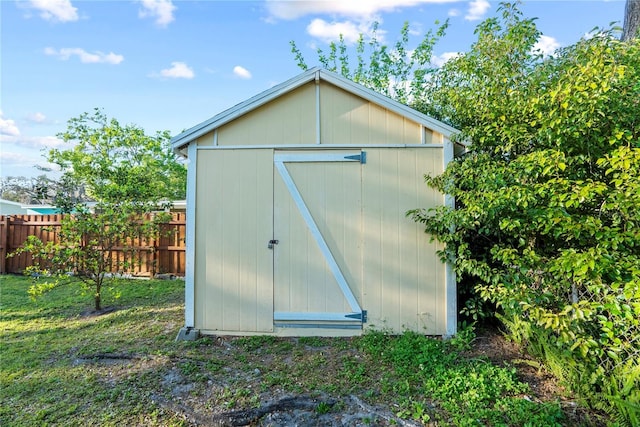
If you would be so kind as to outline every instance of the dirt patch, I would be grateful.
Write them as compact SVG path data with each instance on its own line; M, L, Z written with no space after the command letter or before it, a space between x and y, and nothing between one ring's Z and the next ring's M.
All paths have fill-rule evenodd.
M333 426L405 426L410 427L423 425L407 420L400 419L384 408L368 405L355 396L349 396L340 400L330 397L323 393L313 394L290 395L286 394L264 398L256 407L226 411L209 414L196 410L193 406L183 403L179 403L181 399L171 400L159 395L153 395L152 399L158 404L176 413L181 415L193 425L200 426Z
M128 364L132 361L140 358L140 356L131 354L119 353L97 353L95 354L78 358L73 361L72 365L74 366L86 364L98 364L107 365Z
M119 308L115 306L111 306L98 310L87 310L80 313L80 316L89 318L93 317L97 317L112 313L118 310L119 310Z
M268 345L260 346L260 341L234 337L204 337L193 344L195 348L183 357L171 358L161 373L158 390L149 396L153 403L185 420L189 426L389 426L419 426L423 424L399 418L391 406L382 404L370 404L355 394L344 395L341 390L336 390L335 394L319 389L328 376L336 376L345 360L357 357L357 352L347 338L342 346L324 345L323 339L312 341L312 345L305 345L303 340L292 338L269 340ZM139 361L132 359L132 371ZM318 389L312 386L314 381L318 382Z
M77 361L99 369L105 381L112 384L117 380L135 378L145 372L145 390L149 390L147 397L152 403L182 419L190 426L392 426L418 426L426 424L398 417L401 407L395 402L383 401L381 387L395 387L401 385L381 383L382 375L378 366L361 363L364 357L351 340L279 338L204 337L189 344L171 356L144 356L120 353L84 356ZM571 425L599 426L596 416L580 409L553 377L498 331L485 330L479 333L466 357L488 359L497 366L515 366L520 380L530 385L529 395L523 398L537 402L560 402Z

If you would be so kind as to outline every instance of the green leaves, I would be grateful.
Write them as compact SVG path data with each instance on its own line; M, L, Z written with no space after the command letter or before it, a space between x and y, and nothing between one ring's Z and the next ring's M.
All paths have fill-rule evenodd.
M338 41L330 43L327 51L317 48L318 62L323 68L341 75L367 87L405 104L410 104L420 97L436 69L431 63L434 45L445 34L450 22L446 21L434 31L430 29L414 49L409 47L409 24L405 23L400 31L400 37L392 47L381 44L377 36L378 24L374 24L370 35L367 41L362 33L355 45L355 60L349 56L349 48L341 35ZM295 42L291 41L292 52L298 65L302 70L307 70L308 66L301 51L297 47Z
M59 165L66 179L79 185L85 186L90 197L97 201L106 202L121 202L126 201L139 203L156 202L160 200L172 200L184 198L186 187L186 169L169 147L170 136L168 132L159 132L154 136L145 135L144 130L134 125L121 125L116 119L110 119L97 108L92 114L86 113L69 120L67 130L58 136L72 146L65 149L52 149L48 155L48 161Z
M511 6L504 4L502 18L490 18L477 28L478 39L470 51L450 61L435 76L424 94L424 111L446 120L463 131L458 137L472 141L469 154L450 164L442 176L425 178L427 184L456 198L456 209L413 210L410 215L425 226L427 232L448 245L446 254L456 254L455 266L462 283L473 284L475 295L494 305L512 321L512 334L545 340L583 370L572 379L577 390L585 380L590 391L604 387L617 365L628 362L637 370L640 353L640 176L640 42L621 43L606 32L557 52L556 56L543 59L530 52L538 33L532 20L526 20ZM623 400L633 397L627 392L617 395Z
M29 295L34 298L41 296L59 286L73 282L80 285L83 290L92 297L96 311L101 309L102 295L107 278L111 275L134 270L142 255L148 251L147 242L158 237L160 233L159 225L168 220L167 214L143 215L138 214L138 206L125 203L117 204L104 204L100 203L95 206L95 212L79 211L72 215L67 213L60 221L60 227L54 230L58 236L58 240L44 243L34 236L30 236L21 248L10 256L21 253L30 253L33 258L33 265L25 273L34 278L34 284L29 290Z
M559 353L563 365L575 367L573 388L587 394L608 387L615 366L631 363L630 371L639 369L640 354L640 134L640 41L620 42L609 29L545 57L534 49L540 34L533 19L524 18L517 3L501 3L498 16L487 19L476 28L477 39L470 49L435 69L430 63L435 44L449 24L443 25L435 34L430 33L409 58L407 25L403 28L397 45L387 48L373 37L368 43L359 38L356 71L351 73L343 39L327 53L319 52L322 65L460 129L452 140L472 142L467 154L449 164L443 175L424 177L427 185L455 198L456 208L413 209L406 214L424 226L426 232L447 246L439 254L442 260L455 262L460 294L470 293L466 312L475 318L496 307L509 322L512 335L528 338L546 355ZM623 401L634 396L624 389L619 393L608 392ZM628 420L638 416L624 408ZM363 59L369 47L369 62ZM637 400L628 407L639 407Z

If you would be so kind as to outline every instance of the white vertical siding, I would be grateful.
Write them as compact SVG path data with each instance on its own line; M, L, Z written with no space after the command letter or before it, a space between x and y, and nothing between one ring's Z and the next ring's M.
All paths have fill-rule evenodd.
M287 144L316 144L316 104L315 83L309 83L274 100L219 128L218 132L217 145L222 146L247 145L262 145L269 146Z
M321 107L321 135L323 144L420 144L422 138L420 125L383 107L374 104L327 83L321 83L320 99Z
M188 156L190 161L187 171L187 205L186 214L187 218L186 231L186 244L185 259L186 263L185 286L185 327L195 327L195 281L196 267L195 263L196 243L195 235L196 225L196 211L197 199L196 192L197 184L196 180L197 176L197 145L195 142L188 145Z
M421 227L405 216L406 211L415 208L443 205L443 196L428 188L424 183L422 177L424 173L440 173L442 169L442 151L435 149L409 149L368 149L367 164L363 169L364 285L365 283L363 306L368 309L370 326L398 331L410 329L430 334L444 334L446 323L445 267L435 253L438 244L429 242L429 236L424 233Z
M198 152L196 228L197 232L196 249L196 327L203 330L215 330L257 332L272 331L273 323L272 255L266 244L271 239L273 150L242 150L202 151Z

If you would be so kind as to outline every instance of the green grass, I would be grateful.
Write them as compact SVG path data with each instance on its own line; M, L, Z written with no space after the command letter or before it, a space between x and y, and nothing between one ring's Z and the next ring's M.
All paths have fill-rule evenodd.
M390 337L380 332L373 332L363 336L359 345L371 359L380 360L388 368L382 376L382 383L392 385L390 391L400 403L400 414L418 421L434 420L452 425L514 425L547 426L562 425L564 415L557 403L536 403L523 397L531 392L528 385L519 381L514 367L497 367L485 359L464 359L451 343L431 339L412 332L406 332L400 336Z
M354 395L373 405L383 405L401 417L424 422L435 421L442 425L546 426L567 423L557 402L537 403L525 398L530 392L527 385L518 381L514 367L497 367L486 360L465 358L455 345L408 332L395 337L379 332L370 332L359 338L346 338L206 337L194 342L173 342L177 332L183 323L183 281L118 281L111 284L119 298L105 300L105 306L114 306L116 310L99 316L82 314L91 311L91 298L78 293L75 286L60 287L34 302L28 298L29 279L15 276L0 276L0 426L76 425L151 425L174 426L186 425L185 414L170 403L179 401L181 407L204 417L232 409L256 407L269 398L284 393L327 394L336 398ZM320 403L315 412L322 414L338 409Z
M121 281L113 284L121 293L120 299L111 302L118 310L99 316L80 315L91 310L91 298L79 294L79 286L64 286L34 301L28 299L27 290L31 283L27 278L14 276L0 276L0 330L2 346L0 353L0 399L3 403L0 410L0 426L19 425L29 426L58 424L73 425L119 425L127 424L168 425L181 425L183 421L150 403L147 397L149 388L158 383L156 369L161 369L178 349L173 342L177 329L181 326L183 283L179 281ZM120 377L104 378L98 364L90 362L93 356L111 354L135 357L136 364L123 369ZM116 375L118 365L114 365L110 373Z

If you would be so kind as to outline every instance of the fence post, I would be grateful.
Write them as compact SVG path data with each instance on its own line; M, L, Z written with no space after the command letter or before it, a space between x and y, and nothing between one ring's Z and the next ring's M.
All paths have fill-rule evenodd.
M150 277L152 280L158 271L159 268L158 264L159 260L158 259L158 247L160 239L160 235L162 227L162 225L158 225L159 229L158 235L153 237L150 243L152 254ZM155 221L155 213L148 213L148 221Z
M7 269L7 258L8 252L9 234L8 232L10 216L1 215L0 218L0 256L1 260L0 265L0 274L6 273Z

